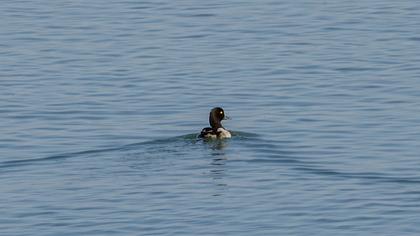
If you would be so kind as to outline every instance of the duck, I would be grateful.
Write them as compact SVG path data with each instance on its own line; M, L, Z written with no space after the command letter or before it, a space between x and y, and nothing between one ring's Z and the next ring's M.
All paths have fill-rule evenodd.
M223 120L230 119L227 115L226 117L224 110L220 107L215 107L210 111L209 116L209 122L211 127L204 127L198 137L200 138L207 139L219 139L230 138L232 137L231 133L222 126L221 121Z

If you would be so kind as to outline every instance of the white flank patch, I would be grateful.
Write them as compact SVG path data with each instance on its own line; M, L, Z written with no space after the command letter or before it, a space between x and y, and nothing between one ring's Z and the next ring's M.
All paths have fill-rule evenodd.
M218 132L220 132L219 138L231 138L231 133L228 131L222 128L218 128L217 131Z

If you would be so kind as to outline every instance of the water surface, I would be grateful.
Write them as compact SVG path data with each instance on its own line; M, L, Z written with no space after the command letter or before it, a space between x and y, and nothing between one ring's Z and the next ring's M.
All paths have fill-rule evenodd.
M363 235L414 235L420 232L420 162L418 148L420 140L420 53L419 4L415 1L354 1L350 2L324 1L214 1L206 3L191 1L27 1L2 1L0 27L0 235L7 235ZM205 142L195 139L195 135L207 125L209 109L221 105L232 119L223 124L235 134L231 140Z

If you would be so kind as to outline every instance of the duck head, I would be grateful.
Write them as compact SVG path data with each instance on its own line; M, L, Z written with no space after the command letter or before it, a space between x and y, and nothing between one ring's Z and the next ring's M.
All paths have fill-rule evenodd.
M222 124L221 126L221 121L224 120L228 119L230 118L226 116L224 110L220 107L215 107L210 111L209 118L209 122L211 127L215 130L216 130L219 128L223 128Z

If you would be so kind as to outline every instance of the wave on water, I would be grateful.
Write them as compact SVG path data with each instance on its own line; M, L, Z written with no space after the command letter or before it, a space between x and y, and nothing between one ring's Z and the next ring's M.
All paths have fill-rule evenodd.
M15 160L0 162L0 168L13 167L23 165L33 164L45 161L57 160L62 159L73 158L78 156L82 156L94 154L104 153L118 151L123 151L135 149L142 147L158 145L167 145L181 143L186 144L207 143L223 143L229 140L203 140L198 138L198 134L194 133L189 134L167 138L129 144L121 146L115 147L82 151L59 154L54 155L45 157ZM255 134L245 132L232 131L232 139L239 140L249 139L258 136Z
M0 162L0 169L29 165L39 165L47 161L55 161L70 158L98 156L98 154L108 154L112 152L130 152L143 153L153 156L159 156L163 153L184 152L193 153L199 149L206 149L216 151L211 154L223 153L238 154L240 158L235 158L229 161L238 162L243 162L254 165L262 165L270 163L284 167L289 168L295 172L301 172L301 175L309 177L314 175L322 177L337 179L356 179L371 182L378 182L414 184L420 184L420 176L397 176L379 171L375 172L364 172L348 169L338 169L333 165L321 161L321 156L313 154L307 151L310 147L304 146L288 141L278 141L265 139L256 134L237 131L232 131L232 139L225 139L205 140L197 138L198 134L194 133L167 138L129 144L122 146L59 154L40 158L25 159ZM242 156L241 153L248 153Z

